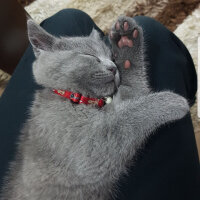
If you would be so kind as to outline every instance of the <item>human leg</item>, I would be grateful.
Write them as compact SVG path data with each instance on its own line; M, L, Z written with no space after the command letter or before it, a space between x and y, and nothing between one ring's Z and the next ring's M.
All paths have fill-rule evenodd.
M127 177L122 177L118 183L119 187L119 195L117 199L131 199L140 200L146 199L150 200L185 199L199 199L200 177L199 161L191 119L189 113L186 117L178 121L162 127L151 137L143 149L138 154L137 161L133 167L131 168ZM142 26L144 34L144 40L146 48L146 54L148 65L148 75L150 84L154 91L169 90L173 91L187 98L190 104L194 102L196 90L196 75L191 57L187 50L180 40L172 33L159 23L151 18L139 16L134 18L139 25Z

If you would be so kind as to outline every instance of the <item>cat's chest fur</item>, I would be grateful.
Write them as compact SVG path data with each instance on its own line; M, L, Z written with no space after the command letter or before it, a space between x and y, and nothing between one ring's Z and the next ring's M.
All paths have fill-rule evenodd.
M35 99L32 106L30 114L30 118L27 122L24 128L24 133L28 135L30 141L35 141L35 144L38 144L38 146L44 146L44 144L48 144L47 149L45 149L45 152L52 152L52 155L55 155L55 159L61 159L66 158L65 151L71 151L71 143L78 143L77 140L84 140L84 138L92 132L96 130L92 127L98 123L102 123L102 112L97 108L90 106L91 105L74 104L68 99L66 99L55 94L51 91L46 89L41 91L37 91L35 95ZM97 119L99 115L99 121Z
M36 92L34 101L30 111L30 118L26 123L22 132L25 137L21 143L23 144L22 153L25 157L23 165L23 175L27 182L28 183L30 179L35 181L35 185L41 182L41 188L48 184L51 186L62 185L62 187L67 188L73 186L77 188L77 185L81 183L79 177L82 177L83 183L90 182L91 177L85 172L87 174L81 174L80 171L81 164L76 162L76 158L80 156L80 158L85 157L84 162L91 162L91 155L93 155L94 146L96 149L97 147L99 139L95 138L94 131L98 136L98 130L93 130L97 125L102 126L102 118L103 114L101 110L95 107L88 105L84 105L72 104L69 99L58 96L51 91L45 89ZM91 195L97 189L95 188L82 189L80 193L77 194L71 191L68 197L75 195L83 195L84 191L90 191ZM67 189L64 189L59 192L65 194ZM99 120L97 120L97 116L99 116ZM96 158L94 155L94 161ZM108 194L104 192L106 196Z
M55 129L61 129L67 127L69 128L65 130L70 130L70 127L76 128L76 126L80 128L80 127L85 126L83 125L89 126L88 122L92 120L93 116L100 114L101 111L97 108L93 106L89 105L79 104L72 103L70 100L59 96L53 93L52 91L48 90L42 90L44 91L40 91L36 92L31 112L31 118L35 120L41 120L41 126L51 127L52 131L55 127Z

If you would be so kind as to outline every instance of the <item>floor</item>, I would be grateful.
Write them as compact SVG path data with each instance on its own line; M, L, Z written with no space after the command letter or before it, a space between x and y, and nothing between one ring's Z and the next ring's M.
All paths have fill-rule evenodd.
M198 148L198 152L199 158L200 160L200 134L195 134L197 146Z
M0 96L1 96L4 90L4 88L0 87Z

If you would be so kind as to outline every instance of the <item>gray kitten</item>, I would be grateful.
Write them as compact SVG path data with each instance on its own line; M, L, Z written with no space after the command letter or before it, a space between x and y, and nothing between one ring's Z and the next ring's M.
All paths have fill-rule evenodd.
M154 131L161 125L183 118L189 110L187 102L183 97L168 91L153 93L150 89L146 77L144 57L144 47L142 28L138 26L132 18L120 17L111 29L110 38L116 65L112 61L111 51L101 39L97 31L93 30L89 37L65 37L57 38L49 34L32 21L28 21L28 35L36 56L36 60L33 64L33 72L36 82L44 87L36 92L34 101L30 109L30 116L23 128L18 147L18 152L15 160L10 167L10 172L6 180L1 200L104 200L108 200L117 194L115 184L121 175L127 174L128 169L136 152ZM53 89L69 90L86 96L98 98L113 96L113 101L100 109L93 105L76 104L54 93Z

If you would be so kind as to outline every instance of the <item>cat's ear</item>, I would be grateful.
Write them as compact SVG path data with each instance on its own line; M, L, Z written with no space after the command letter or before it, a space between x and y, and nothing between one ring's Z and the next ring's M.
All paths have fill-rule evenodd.
M53 47L53 46L56 42L56 38L48 33L42 28L32 20L28 20L27 23L28 32L28 36L29 40L32 45L34 53L37 58L41 52L42 51L51 51Z
M91 34L90 32L90 37L95 38L93 39L97 40L101 39L100 34L95 28L93 28Z

